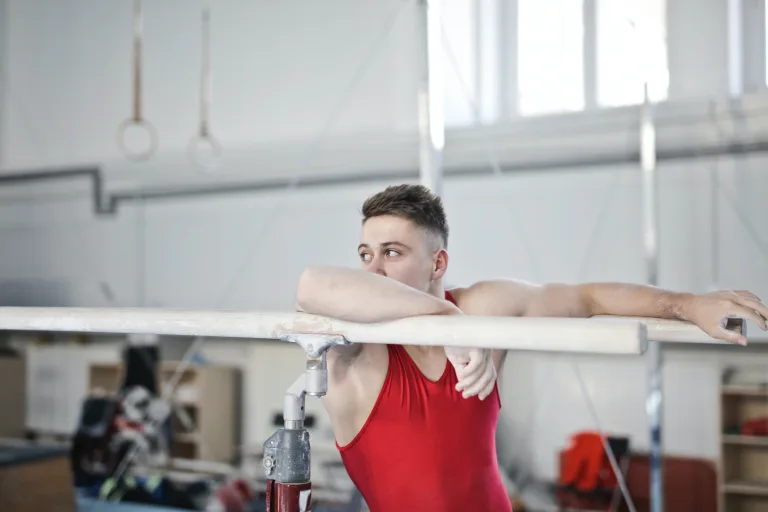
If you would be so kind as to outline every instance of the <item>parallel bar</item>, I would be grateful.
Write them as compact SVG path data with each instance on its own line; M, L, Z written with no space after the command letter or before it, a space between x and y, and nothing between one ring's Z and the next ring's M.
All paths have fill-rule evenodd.
M647 329L647 338L649 342L703 344L726 345L732 345L732 343L714 338L705 333L695 325L688 322L664 319L639 317L619 317L625 320L634 320L643 323ZM746 322L738 317L729 321L727 329L746 336ZM611 321L618 317L604 316L596 316L592 319L598 320L606 319Z
M213 311L140 308L42 308L2 307L0 311L0 330L25 331L111 333L147 333L167 335L267 339L278 339L287 334L310 333L340 335L352 343L400 343L429 346L461 346L500 349L603 354L642 354L648 345L645 325L637 320L616 318L599 320L566 318L538 318L461 316L422 316L381 323L362 324L302 313Z
M360 324L305 313L190 310L155 308L90 308L0 307L0 330L59 332L81 332L278 339L285 334L312 333L344 336L348 341L362 343L398 343L440 346L447 345L486 346L490 348L527 349L539 351L590 352L601 353L640 353L646 350L646 341L675 343L730 344L713 338L692 323L665 319L637 317L599 316L588 318L536 318L465 316L423 316L382 323ZM729 329L746 334L745 323L742 319L732 319Z
M381 323L361 324L303 313L287 312L261 312L135 308L51 308L1 307L0 312L0 330L80 332L279 339L286 334L313 333L344 336L349 342L368 343L401 343L438 346L449 345L523 350L628 354L645 352L647 341L687 343L724 343L709 336L692 323L652 318L600 316L589 319L567 318L538 318L463 316L422 316ZM744 322L738 318L732 328L744 333Z

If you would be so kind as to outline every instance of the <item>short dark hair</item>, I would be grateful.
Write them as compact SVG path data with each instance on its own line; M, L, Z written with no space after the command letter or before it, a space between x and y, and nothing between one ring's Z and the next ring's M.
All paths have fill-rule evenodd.
M365 200L362 209L363 223L374 216L391 215L407 219L417 225L441 237L444 247L447 247L449 230L443 204L441 198L422 185L416 185L402 184L388 187Z

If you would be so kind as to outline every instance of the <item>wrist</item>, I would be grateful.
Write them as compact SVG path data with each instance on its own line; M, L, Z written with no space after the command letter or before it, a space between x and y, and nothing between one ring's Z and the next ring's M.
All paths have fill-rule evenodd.
M673 318L684 321L690 321L690 317L689 313L691 304L695 298L695 294L684 292L679 293L675 293L672 295L670 308Z

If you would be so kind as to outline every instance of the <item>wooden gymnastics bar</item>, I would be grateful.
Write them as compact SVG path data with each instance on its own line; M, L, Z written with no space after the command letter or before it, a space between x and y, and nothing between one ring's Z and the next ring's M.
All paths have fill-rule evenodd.
M650 341L673 342L718 343L694 325L683 322L656 319L617 317L577 318L538 318L463 316L418 316L387 322L363 324L303 313L164 309L160 308L73 308L0 307L0 330L58 332L143 334L255 339L279 339L292 334L320 334L339 335L353 343L396 343L430 346L455 346L532 351L607 354L643 354Z

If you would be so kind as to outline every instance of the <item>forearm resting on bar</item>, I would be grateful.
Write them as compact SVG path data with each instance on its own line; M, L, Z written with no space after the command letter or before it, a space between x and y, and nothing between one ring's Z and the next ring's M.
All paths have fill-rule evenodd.
M420 291L391 279L362 270L324 266L308 267L301 275L297 289L297 308L305 312L360 323L371 323L389 321L413 316L428 315L461 314L459 310L449 302Z
M685 320L684 309L692 294L688 293L679 293L645 285L617 283L590 283L582 286L589 301L589 309L591 315L633 316Z

